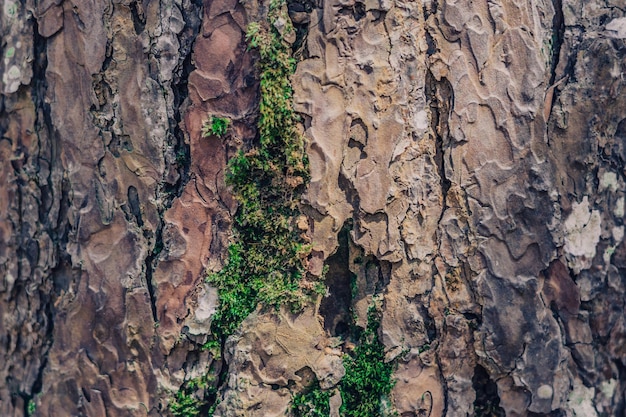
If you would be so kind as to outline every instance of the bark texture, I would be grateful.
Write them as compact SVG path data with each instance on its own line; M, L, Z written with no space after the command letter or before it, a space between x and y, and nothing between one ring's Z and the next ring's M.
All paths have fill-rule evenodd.
M219 296L203 278L223 266L237 204L224 181L228 158L255 138L259 93L255 51L247 49L246 26L266 17L268 4L260 0L3 0L1 15L0 176L0 416L168 416L168 404L182 383L209 373L218 391L216 416L287 416L292 397L315 379L331 394L330 415L339 415L341 399L335 387L344 375L343 355L352 350L347 328L366 325L369 305L380 302L382 314L379 336L395 369L390 403L400 416L621 416L626 412L626 246L624 234L626 183L626 9L622 0L429 0L293 0L288 9L297 32L283 32L299 63L291 82L310 161L311 180L300 204L312 250L308 262L310 276L325 276L326 294L300 312L258 308L226 342L220 358L203 349ZM201 137L202 124L210 114L233 120L224 139Z

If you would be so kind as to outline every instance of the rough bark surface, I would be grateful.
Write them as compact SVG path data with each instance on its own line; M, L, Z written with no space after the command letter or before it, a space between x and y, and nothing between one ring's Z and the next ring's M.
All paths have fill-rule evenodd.
M264 19L269 5L259 0L40 0L3 0L0 27L0 382L0 415L168 416L168 401L184 382L211 372L218 390L216 416L287 416L292 396L316 379L323 389L332 391L331 415L338 415L340 397L335 388L345 372L341 357L351 349L346 330L354 325L365 327L368 308L378 296L382 313L379 337L395 367L391 403L400 416L621 416L626 412L626 249L624 223L626 192L626 10L622 0L470 0L444 1L365 0L289 1L297 38L284 34L299 61L292 79L295 108L301 114L312 176L301 203L312 247L308 265L311 276L324 276L328 294L299 313L258 308L225 343L220 361L203 348L219 296L203 277L223 267L236 203L223 181L229 156L255 137L259 96L255 52L247 49L246 25ZM210 114L233 120L226 138L202 138L201 127Z

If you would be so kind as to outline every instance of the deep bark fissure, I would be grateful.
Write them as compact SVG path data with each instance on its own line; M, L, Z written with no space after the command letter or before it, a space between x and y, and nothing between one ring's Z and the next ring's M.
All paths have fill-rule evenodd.
M316 6L312 0L288 0L287 5L289 14L296 33L296 38L291 48L293 56L300 60L308 58L308 48L305 48L309 30L310 16L313 10Z
M500 406L500 400L496 383L491 379L486 369L479 365L477 365L474 370L474 374L472 378L472 387L476 393L476 397L473 405L474 407L474 412L477 416L486 415L484 416L504 417L505 415L504 411Z
M444 78L438 81L428 68L425 75L426 78L424 91L430 111L430 127L435 140L435 153L434 157L440 179L440 184L443 198L441 215L439 220L439 224L445 212L447 201L447 195L452 183L446 176L445 155L446 148L450 146L450 141L448 137L448 119L453 106L454 99L453 94L453 89L448 80ZM426 61L428 62L432 56L436 54L438 49L435 41L428 29L425 32L426 42L428 47L426 55ZM437 3L435 2L432 6L431 14L437 14ZM430 11L424 10L426 19Z
M442 209L442 217L446 207L447 195L451 185L451 181L446 177L445 156L445 150L449 145L449 141L447 137L447 121L451 106L451 89L446 84L447 80L436 81L429 70L426 76L426 92L431 112L431 128L435 137L435 161L439 175L443 199Z
M432 84L428 81L435 81L429 71L427 76L427 87L434 88L431 92L430 98L431 120L433 132L435 135L435 161L439 175L441 188L441 192L443 196L443 202L442 206L445 211L448 192L452 183L446 176L445 155L445 149L449 144L447 138L443 138L447 135L447 129L444 125L448 117L449 111L449 104L443 102L451 99L443 97L440 90L444 84L444 81Z
M150 307L154 323L158 323L158 316L156 303L157 303L154 286L152 282L153 274L153 270L155 266L155 260L162 249L163 245L162 240L162 219L155 233L155 244L150 254L146 258L145 264L146 276L146 284L150 301Z
M549 86L552 86L556 81L556 69L559 63L561 49L564 41L565 31L565 24L563 10L562 0L552 0L554 10L554 14L552 24L551 47L550 76Z
M442 416L446 416L449 406L449 401L450 403L449 396L448 383L445 377L441 363L441 359L439 353L436 353L436 361L440 379L441 379L443 388L443 409Z
M141 2L138 0L130 3L129 7L131 12L133 23L136 34L140 34L144 31L146 24L146 19Z
M340 170L338 178L338 185L340 189L345 193L346 201L353 207L352 211L356 221L359 211L360 199L359 194L351 180Z
M32 17L33 25L33 53L34 57L32 65L33 73L31 84L31 92L33 103L35 107L35 118L34 125L39 145L38 155L32 157L37 159L37 167L43 160L48 166L48 173L44 184L37 182L41 195L38 207L38 219L42 227L38 232L49 234L53 246L53 252L61 254L61 246L64 246L63 239L67 237L66 226L61 215L54 221L62 223L51 224L48 214L53 204L55 189L52 176L58 162L58 146L55 146L50 107L45 98L47 87L46 73L47 65L47 40L39 34L39 27L36 19ZM30 392L20 393L24 400L25 415L31 415L29 408L43 387L43 374L48 362L49 349L53 341L53 334L56 314L54 310L54 296L57 292L55 280L46 282L46 277L35 294L39 297L42 305L38 315L38 321L43 324L40 360L35 380L30 388ZM61 192L59 212L65 206L70 204ZM50 265L50 273L52 277L59 264L58 259L56 265ZM20 252L22 245L18 249L17 257L21 260ZM19 191L21 207L22 186ZM49 290L51 286L53 290L51 295ZM33 271L37 265L32 264ZM51 155L43 155L49 151Z
M349 233L351 229L351 222L347 221L338 234L338 247L335 253L326 260L326 264L328 267L328 272L326 276L325 285L328 287L329 295L322 300L319 311L324 320L324 327L332 336L344 336L349 332L351 320L350 314L352 299L352 291L351 287L355 279L349 267Z
M164 247L163 237L164 217L165 212L172 206L173 201L181 196L185 186L190 178L189 172L191 164L190 146L181 127L188 98L188 84L189 76L195 68L191 58L192 46L199 32L201 23L202 1L191 1L193 13L189 13L189 9L181 7L185 26L178 36L180 46L179 50L180 54L179 63L174 70L174 77L171 87L173 95L173 118L168 118L169 129L168 138L165 144L164 157L166 164L173 165L178 177L175 183L169 183L165 177L161 181L158 192L162 199L162 203L157 207L158 221L154 235L154 243L151 251L145 260L146 282L154 322L158 323L156 292L153 282L153 274L157 266L159 256ZM137 7L134 3L132 8L134 25L141 15L137 11ZM168 160L167 146L172 146L174 156L174 160ZM144 237L149 238L150 231L144 229ZM168 168L163 175L167 176Z
M615 407L615 415L619 415L622 416L626 415L626 390L623 390L622 394L618 396L619 400ZM626 381L626 364L619 360L614 360L615 365L618 371L619 381Z

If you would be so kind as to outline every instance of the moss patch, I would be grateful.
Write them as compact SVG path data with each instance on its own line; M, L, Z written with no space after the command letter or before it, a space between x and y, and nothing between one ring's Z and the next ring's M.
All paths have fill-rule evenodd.
M380 317L377 309L372 306L368 312L368 324L359 337L359 342L352 354L344 356L344 364L346 373L339 385L343 403L340 410L340 415L348 417L368 417L390 415L387 404L391 390L395 383L391 377L395 366L393 362L385 363L384 358L384 346L378 339L378 330L380 326Z
M225 266L220 272L208 276L208 282L218 288L220 304L216 313L213 317L209 347L217 349L224 341L258 305L274 307L287 303L297 310L305 297L299 283L305 272L305 260L311 249L301 237L295 222L300 214L298 207L300 196L308 179L308 165L303 138L296 128L298 117L292 107L292 91L289 78L295 70L295 61L291 56L291 50L273 25L281 10L282 2L272 1L266 22L250 24L246 36L250 46L259 51L260 97L258 127L258 137L248 149L241 150L229 161L226 181L240 205L234 219L233 236Z
M330 391L325 391L321 389L317 380L312 386L302 392L295 395L292 401L292 417L328 417L330 413Z
M212 378L205 374L204 376L187 381L176 394L170 403L169 408L172 414L177 417L194 417L198 416L202 413L212 415L212 407L208 408L208 398L215 396L216 390L212 383Z
M230 124L230 119L215 116L211 116L204 122L201 130L202 136L206 138L212 136L223 137L227 132L228 128Z
M368 323L366 329L358 329L358 344L350 355L344 355L344 365L346 372L338 386L342 399L342 405L339 411L341 416L350 417L378 417L396 415L390 405L389 396L395 382L392 378L395 362L384 362L384 345L379 341L377 333L380 326L380 317L377 309L372 305L368 312ZM314 416L325 417L329 416L330 410L329 404L330 392L322 390L317 382L312 387L296 395L292 401L292 417Z
M292 107L292 90L289 78L295 70L296 61L292 58L290 45L283 40L274 23L286 9L283 0L270 2L267 21L251 23L248 28L246 38L250 47L258 50L259 56L260 97L257 138L229 159L226 180L239 204L234 220L231 243L228 249L228 257L222 270L207 277L207 282L218 289L219 305L212 319L211 330L205 349L210 349L216 358L220 355L226 339L235 332L245 318L260 305L270 309L286 304L297 312L309 294L301 287L300 282L305 273L305 263L311 247L304 241L296 224L300 213L298 207L301 194L309 178L307 157L305 152L304 139L297 129L298 117ZM207 402L195 402L186 392L195 388L187 383L181 390L170 408L175 415L196 416ZM220 136L226 135L230 120L211 116L203 126L202 136ZM209 402L214 402L215 392Z

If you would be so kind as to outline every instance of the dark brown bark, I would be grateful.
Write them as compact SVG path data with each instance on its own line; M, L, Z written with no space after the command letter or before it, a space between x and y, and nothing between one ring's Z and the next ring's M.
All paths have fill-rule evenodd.
M223 181L228 157L255 137L258 100L256 53L247 49L245 34L248 22L264 20L265 2L228 0L60 1L4 0L1 16L0 175L0 382L0 416L52 415L120 416L169 415L167 404L183 382L207 373L220 374L216 416L284 416L292 396L314 377L324 389L334 390L344 371L341 355L352 348L337 341L352 323L363 326L374 295L380 297L382 309L380 339L397 365L391 403L401 416L505 415L510 416L619 416L626 411L626 249L623 218L626 187L626 80L626 11L619 0L571 1L329 1L292 7L292 17L304 37L292 83L308 146L311 180L301 203L313 249L308 265L311 276L320 276L326 263L328 295L298 314L257 310L227 342L219 362L203 349L218 293L204 282L205 274L222 268L237 205ZM225 139L201 137L201 126L210 114L234 121ZM330 408L336 412L340 396L334 395Z

